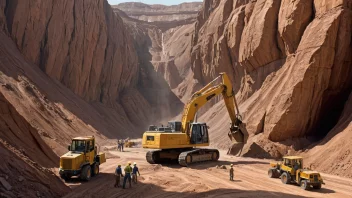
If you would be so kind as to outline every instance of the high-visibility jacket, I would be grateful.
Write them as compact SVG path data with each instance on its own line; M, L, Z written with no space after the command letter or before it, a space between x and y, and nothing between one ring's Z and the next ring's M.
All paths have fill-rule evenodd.
M132 173L132 168L129 164L128 166L126 166L124 170L126 174L128 173Z

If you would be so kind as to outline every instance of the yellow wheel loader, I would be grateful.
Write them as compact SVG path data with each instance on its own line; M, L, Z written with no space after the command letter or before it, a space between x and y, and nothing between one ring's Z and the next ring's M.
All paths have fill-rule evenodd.
M62 179L67 180L74 176L78 176L82 180L88 181L93 176L99 174L99 165L106 162L105 153L97 153L97 146L95 146L95 140L94 136L88 136L86 137L77 137L72 139L72 143L68 147L69 152L60 157L60 164L59 173Z
M148 128L150 129L143 134L142 144L143 148L151 149L155 149L146 153L146 160L152 164L157 164L171 161L176 159L181 166L186 166L196 162L213 161L217 161L220 155L217 149L198 148L201 147L209 146L210 141L208 131L208 127L206 123L197 122L197 111L209 101L213 98L219 95L222 95L231 120L230 132L228 134L229 138L234 142L244 143L244 135L241 129L242 119L239 112L232 85L230 80L226 73L221 73L220 76L215 79L200 90L194 93L188 103L185 105L182 117L182 121L173 121L168 123L168 126L164 127L159 127L152 125ZM219 80L220 84L214 84Z
M270 164L271 168L268 171L268 176L271 178L281 178L282 183L287 184L291 183L295 183L301 186L301 188L305 190L309 190L312 186L315 189L320 189L323 183L324 184L325 184L322 178L318 172L303 168L303 159L302 157L294 156L288 156L283 158L283 161L279 163L275 162L271 162Z

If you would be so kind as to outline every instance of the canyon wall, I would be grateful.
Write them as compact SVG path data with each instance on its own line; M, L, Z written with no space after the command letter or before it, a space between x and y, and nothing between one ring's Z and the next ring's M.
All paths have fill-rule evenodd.
M173 95L176 101L166 98L160 97L161 102L157 103L151 103L151 99L140 90L140 84L150 79L141 79L141 70L134 43L121 18L115 14L106 0L48 1L12 1L0 0L0 7L2 11L0 15L0 47L1 119L0 152L4 155L0 175L3 184L0 190L3 196L31 196L60 197L70 190L54 174L59 163L59 156L67 151L67 146L72 137L90 135L94 135L97 140L98 146L103 145L115 144L113 138L140 137L148 124L163 117L172 116L177 113L170 110L168 114L157 110L157 104L161 103L167 105L180 103L177 97ZM165 86L159 91L173 94L169 87ZM151 70L150 75L157 72Z
M141 74L139 84L140 89L148 99L149 102L154 103L163 98L172 96L171 101L177 101L174 97L181 99L182 102L186 102L192 93L199 87L199 83L192 78L193 74L191 70L190 54L192 39L194 35L194 22L197 15L188 15L186 12L198 13L201 3L186 3L175 6L147 5L139 3L130 3L123 3L113 7L115 12L123 18L133 36L138 56L140 60ZM146 13L156 17L160 17L160 20L150 22L138 19L134 16L141 13ZM171 19L163 15L172 13L188 17L188 21L181 18L173 18ZM179 113L183 107L183 103L176 104L178 105L173 104L172 110ZM166 105L159 105L161 111L169 111ZM163 91L160 94L160 90L168 90L164 86L168 86L172 91L171 93Z
M6 21L4 27L26 59L38 67L54 80L60 82L86 101L93 105L100 114L104 116L112 127L108 129L94 126L99 131L114 138L111 132L117 128L121 130L120 135L129 136L140 135L147 125L151 122L165 116L170 117L172 113L160 115L156 110L156 104L150 104L152 100L145 98L144 89L140 90L138 85L144 80L140 79L140 66L133 39L123 23L122 19L114 13L107 1L101 0L95 0L85 1L81 0L73 1L38 1L25 2L15 1L9 1L5 3L4 10ZM170 104L170 102L163 99L163 103ZM153 115L149 115L151 111Z
M199 13L195 27L195 36L193 40L191 60L194 78L204 85L217 76L219 72L227 72L234 84L236 95L240 103L240 111L244 118L246 132L249 136L241 154L245 156L266 157L279 157L321 141L326 142L337 135L335 127L340 128L339 137L348 137L348 129L342 131L340 125L342 119L348 119L342 113L348 106L344 107L352 88L352 81L348 80L352 77L351 45L352 29L352 0L336 0L332 1L316 0L293 1L289 0L276 1L272 0L236 0L214 1L204 1L203 10ZM218 103L210 109L202 119L207 120L213 125L212 136L216 146L225 147L231 145L226 136L228 118L222 115L226 114L223 104ZM334 148L336 153L346 153L350 148ZM319 150L321 155L328 155L328 149L331 144L327 144L327 148ZM338 165L331 163L327 166L337 167ZM237 154L239 149L234 149L232 153ZM342 157L338 154L332 160ZM311 160L310 164L318 161Z

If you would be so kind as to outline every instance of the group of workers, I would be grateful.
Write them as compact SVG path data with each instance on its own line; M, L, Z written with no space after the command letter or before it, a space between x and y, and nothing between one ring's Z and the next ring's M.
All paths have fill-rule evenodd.
M120 181L122 176L123 178L123 183L122 188L125 189L127 180L129 183L129 187L131 188L132 186L132 182L137 184L137 172L139 177L140 175L139 170L135 161L132 168L131 163L132 162L128 162L124 169L125 175L123 175L121 165L118 165L118 166L115 171L115 183L114 187L120 187ZM131 183L131 179L132 181Z
M123 181L122 188L125 189L127 181L129 182L129 188L133 187L132 186L132 182L136 184L137 184L137 173L139 177L140 175L140 173L136 163L135 161L132 168L131 163L132 162L128 162L124 169L125 175L123 175L121 165L118 165L118 166L115 171L115 182L114 187L120 187L120 182L122 177L123 177ZM234 178L234 174L233 163L232 165L231 163L229 172L230 176L230 181L234 181L233 176Z

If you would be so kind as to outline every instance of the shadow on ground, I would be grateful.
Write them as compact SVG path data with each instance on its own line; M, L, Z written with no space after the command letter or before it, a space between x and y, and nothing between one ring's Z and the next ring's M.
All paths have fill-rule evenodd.
M231 164L235 165L234 166L238 165L242 165L265 164L269 164L268 162L258 161L234 161L218 160L220 161L210 162L205 162L192 164L188 166L188 168L200 170L211 168L213 168L217 166L221 166L223 165L228 166ZM174 169L181 168L183 167L178 164L178 161L174 160L176 161L169 161L166 163L162 163L162 165Z
M132 184L132 188L123 189L119 188L114 188L114 174L102 173L88 182L84 182L80 185L75 186L71 187L73 191L64 197L76 198L74 197L103 197L107 198L124 197L132 197L136 198L143 197L152 197L185 198L190 197L194 198L203 197L217 197L215 198L224 197L262 197L266 198L273 197L278 197L299 198L304 196L293 195L285 193L265 191L259 190L255 190L225 189L221 188L204 192L196 193L197 189L188 189L187 188L188 192L184 192L166 191L162 186L158 186L153 184L147 184L139 182L138 184ZM233 182L242 182L237 180ZM79 183L78 179L76 182Z

